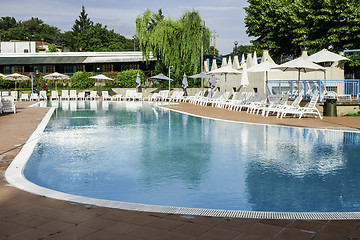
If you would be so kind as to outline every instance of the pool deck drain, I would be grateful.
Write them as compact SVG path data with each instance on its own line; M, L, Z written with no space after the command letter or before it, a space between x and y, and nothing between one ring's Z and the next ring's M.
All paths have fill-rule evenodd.
M179 215L128 211L97 207L87 208L83 204L79 205L47 198L43 198L19 190L8 185L3 181L1 186L0 219L0 236L10 236L16 239L31 234L44 237L55 236L65 238L96 239L106 233L107 239L117 239L121 238L134 239L156 239L150 235L156 233L158 239L246 239L254 238L261 239L295 239L294 235L298 239L327 239L331 237L335 239L341 239L358 238L360 223L356 220L336 221L274 220L258 219L226 218L219 218L196 216L192 219L181 219L181 215L191 215L184 211L179 211ZM25 108L17 114L0 116L0 124L19 121L21 117L29 111L25 104L19 103ZM39 115L30 114L27 119L28 123L17 127L30 134L39 122ZM1 152L8 152L3 160L11 161L11 155L16 153L19 149L8 151L1 145ZM0 134L0 142L6 142L6 136ZM354 122L354 128L359 129L359 123ZM193 232L188 229L199 229ZM199 112L204 109L198 107ZM79 214L86 210L86 214ZM168 229L169 224L174 226ZM124 227L129 230L123 231Z

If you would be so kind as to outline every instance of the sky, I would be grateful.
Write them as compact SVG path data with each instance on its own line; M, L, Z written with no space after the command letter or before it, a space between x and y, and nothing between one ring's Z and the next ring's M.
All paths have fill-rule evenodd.
M198 11L205 24L212 32L216 32L215 46L220 52L220 54L227 54L232 52L235 40L240 45L248 45L252 39L247 36L244 22L245 14L244 7L248 5L247 0L224 0L220 1L198 0L140 0L35 0L13 0L11 1L1 0L0 17L8 16L13 17L18 21L20 20L24 21L36 16L42 20L47 24L58 27L62 32L71 30L75 21L79 16L83 5L89 17L93 22L107 25L107 29L113 29L118 33L130 39L136 34L135 19L148 9L156 13L161 8L165 16L174 19L178 19L186 11L190 11L194 10Z

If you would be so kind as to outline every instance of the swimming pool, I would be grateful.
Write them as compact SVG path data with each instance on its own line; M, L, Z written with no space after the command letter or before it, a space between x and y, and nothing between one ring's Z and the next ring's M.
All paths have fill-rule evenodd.
M360 151L360 138L359 133L236 123L195 117L165 110L148 103L130 102L62 102L51 119L24 170L25 177L36 184L62 192L96 198L145 204L198 208L259 211L294 212L349 212L359 211L360 194L357 190L360 184L360 175L358 158Z

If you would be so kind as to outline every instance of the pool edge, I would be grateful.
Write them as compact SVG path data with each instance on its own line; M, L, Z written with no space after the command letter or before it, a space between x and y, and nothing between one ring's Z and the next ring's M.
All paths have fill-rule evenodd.
M27 180L23 174L23 170L35 147L50 119L55 110L52 106L36 129L29 138L23 147L7 169L5 173L6 180L12 185L22 190L38 195L56 199L90 205L135 211L174 214L219 217L248 218L271 219L291 219L314 220L333 220L356 219L360 219L360 212L270 212L252 211L230 210L203 209L152 205L131 203L98 199L68 194L60 192L39 186ZM179 111L184 114L188 114L187 113Z

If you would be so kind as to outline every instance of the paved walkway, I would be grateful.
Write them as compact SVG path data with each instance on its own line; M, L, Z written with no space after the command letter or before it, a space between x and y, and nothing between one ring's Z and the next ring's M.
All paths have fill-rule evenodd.
M360 220L339 221L272 220L260 219L221 218L137 212L84 205L46 198L28 193L8 185L3 177L5 169L19 151L49 109L43 108L29 108L30 103L17 103L18 107L18 114L7 113L0 116L0 171L2 177L0 181L0 239L121 239L131 239L135 240L146 239L207 239L260 240L273 239L279 240L286 239L313 239L317 240L326 239L360 239ZM335 128L348 128L360 130L360 122L358 117L343 117L318 119L308 118L300 120L289 118L280 121L273 117L267 118L208 107L201 107L190 104L182 104L171 107L180 110L199 115L232 120L299 126Z

